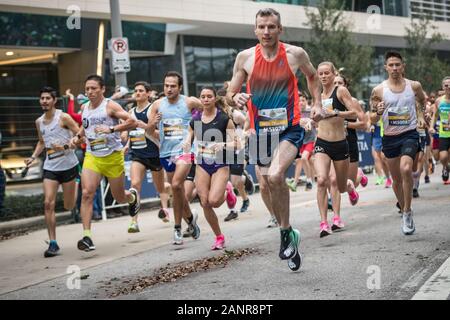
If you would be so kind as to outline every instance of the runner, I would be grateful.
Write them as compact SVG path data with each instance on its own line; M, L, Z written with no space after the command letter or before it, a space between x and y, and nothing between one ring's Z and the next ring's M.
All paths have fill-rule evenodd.
M301 117L300 124L305 130L305 134L302 146L299 151L300 158L295 160L295 173L293 179L287 179L287 184L291 191L296 192L302 169L305 171L306 177L306 183L305 190L308 191L312 190L314 177L312 156L317 133L314 122L309 117L311 111L308 107L307 100L303 93L299 92L299 97L301 112Z
M89 75L85 82L85 91L89 99L88 103L84 105L82 115L83 127L73 139L73 144L78 144L82 138L86 136L87 148L83 165L81 182L83 191L81 209L81 214L83 226L83 237L77 244L78 249L86 252L95 250L95 246L92 240L91 223L93 203L96 190L104 176L107 178L112 195L118 203L128 203L130 216L135 216L140 208L139 194L136 189L124 190L124 158L123 149L120 137L120 132L136 128L136 121L116 103L104 97L105 87L103 77L96 75ZM123 121L119 125L119 120Z
M181 222L183 217L188 224L188 227L194 239L198 239L200 235L200 230L197 224L198 215L192 212L186 197L184 186L185 181L191 169L194 156L191 152L184 153L182 145L188 133L189 124L192 118L192 110L203 108L200 100L194 97L188 97L181 95L183 80L182 76L178 73L170 70L164 77L164 89L165 97L156 101L152 107L150 117L149 134L153 135L156 129L159 128L160 140L160 160L162 165L167 173L168 180L172 187L174 215L175 219L173 245L183 245L183 236L181 230Z
M413 218L413 211L411 207L413 183L412 174L415 159L419 151L419 135L416 127L424 127L423 113L426 103L421 84L403 77L405 66L402 55L397 52L390 51L385 54L385 68L388 74L388 79L373 89L371 97L371 122L375 123L383 119L384 134L382 142L383 152L388 160L389 169L393 179L393 187L402 215L402 231L404 235L412 235L415 231L415 226ZM420 107L416 109L416 101Z
M328 223L327 212L328 208L327 189L330 186L333 207L334 211L333 226L339 229L343 227L343 223L340 217L340 193L348 192L352 206L357 203L359 196L355 189L353 181L349 179L349 146L346 138L345 119L353 118L357 117L363 123L365 116L358 103L353 100L347 88L340 86L335 86L336 69L333 63L329 62L322 62L318 68L318 75L323 87L322 102L326 118L319 122L317 139L314 150L315 154L315 159L314 164L317 176L317 200L321 218L320 227L320 238L330 235L332 231Z
M446 185L449 180L449 168L448 164L449 160L450 140L450 121L449 117L450 109L450 77L445 77L442 82L443 89L445 94L436 100L436 112L433 118L433 123L431 133L434 133L434 126L436 122L438 117L440 118L439 133L439 152L440 160L443 166L442 179Z
M168 191L165 187L165 179L159 157L159 147L158 132L153 136L148 135L145 130L148 125L150 112L152 107L149 101L150 100L151 86L146 82L141 81L134 84L134 89L137 106L129 111L133 119L137 120L137 128L128 133L124 131L123 139L128 140L128 144L132 163L130 169L131 187L137 190L140 195L142 183L146 176L147 170L151 171L153 183L157 192L159 193L161 201L161 208L157 216L165 222L169 222L168 200L169 196ZM128 228L128 233L135 233L140 232L137 219L138 215L133 216Z
M280 42L279 39L283 29L280 15L275 9L261 9L256 16L255 34L260 42L257 46L243 51L238 54L233 71L233 75L227 95L228 103L242 108L247 102L251 128L255 130L258 150L257 163L260 167L261 172L269 187L271 195L271 205L280 227L281 239L279 257L283 260L288 260L288 265L291 270L298 270L301 265L301 256L299 252L300 234L298 230L292 228L289 221L289 192L285 182L285 172L297 156L304 136L304 130L299 126L300 114L297 81L295 75L298 69L306 76L309 89L314 99L315 104L312 110L312 118L317 121L321 119L322 113L320 98L320 86L316 72L309 59L308 55L302 48ZM247 79L247 93L240 93L243 82Z
M44 204L45 218L50 242L48 248L44 253L44 257L53 257L59 254L60 249L56 240L56 226L55 205L57 192L60 185L62 185L64 201L64 208L69 211L73 209L75 205L77 194L76 179L78 175L78 161L73 149L77 148L70 141L74 134L78 134L79 128L75 121L68 114L56 109L57 98L55 90L50 87L43 87L40 92L40 104L44 114L35 121L39 140L31 157L24 161L28 168L45 149L46 157L44 163L43 183L44 195Z
M216 90L212 87L204 87L201 92L200 97L203 107L203 113L200 120L191 120L189 133L184 144L185 153L189 152L192 148L191 143L194 139L194 150L196 150L196 187L205 216L216 237L211 250L220 250L224 248L225 244L225 238L222 233L216 213L214 212L214 208L219 208L225 201L228 194L227 189L230 182L228 181L230 170L229 165L227 165L227 155L226 150L236 150L240 143L235 134L235 126L229 116L226 112L224 103L221 98L217 97Z

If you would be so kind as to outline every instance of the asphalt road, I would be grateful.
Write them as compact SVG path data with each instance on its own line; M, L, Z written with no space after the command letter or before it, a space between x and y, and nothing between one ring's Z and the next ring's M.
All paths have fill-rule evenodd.
M346 226L344 230L325 238L319 239L319 216L315 200L315 190L306 193L301 186L297 193L291 193L291 211L292 225L300 230L302 235L301 250L304 256L303 267L297 272L290 272L286 263L278 258L279 230L265 228L269 217L258 194L251 196L251 212L240 215L238 220L221 224L229 252L250 249L256 251L236 260L231 260L224 266L190 273L180 268L165 275L186 274L176 281L128 290L138 279L148 279L162 268L188 264L194 261L214 257L220 261L225 253L209 251L214 238L202 214L199 219L202 233L198 240L187 239L183 246L172 246L172 224L165 224L158 220L154 211L141 214L140 221L141 233L132 235L126 233L128 218L119 218L94 224L93 239L98 250L85 254L76 249L76 242L81 236L81 225L59 226L57 233L62 254L56 258L44 259L46 232L42 230L20 237L0 242L0 299L153 299L157 300L176 299L181 300L214 299L222 300L237 299L411 299L420 292L440 294L446 300L450 294L450 277L444 272L433 283L440 283L440 289L424 289L424 285L436 271L446 269L443 265L450 255L450 186L443 185L438 174L434 174L431 184L421 184L421 197L413 202L417 231L412 237L401 234L401 219L396 209L393 190L374 185L372 176L368 188L360 190L360 201L356 207L350 206L347 196L343 196L342 216ZM74 265L81 270L80 288L68 268ZM228 212L224 206L217 211L221 222ZM201 212L197 203L193 207ZM125 291L130 294L116 295Z

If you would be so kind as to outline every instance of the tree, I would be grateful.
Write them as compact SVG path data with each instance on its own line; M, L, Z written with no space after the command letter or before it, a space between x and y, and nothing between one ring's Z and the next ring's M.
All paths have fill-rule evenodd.
M406 63L406 77L415 80L420 81L425 91L429 92L440 89L442 80L447 75L450 68L450 63L439 59L437 55L437 51L432 48L444 40L444 35L436 31L437 27L430 22L431 18L427 15L421 15L419 19L415 19L411 18L411 22L409 27L405 27L406 34L405 39L407 42L407 48L404 52Z
M315 66L324 61L332 61L338 69L345 68L343 74L351 81L354 92L367 87L362 81L363 78L368 76L372 68L372 56L374 51L372 47L357 44L355 39L351 32L352 26L351 22L344 16L343 6L346 1L332 0L319 0L317 10L306 7L306 14L308 21L304 24L311 28L311 38L309 42L305 43L305 48L309 55L312 62Z

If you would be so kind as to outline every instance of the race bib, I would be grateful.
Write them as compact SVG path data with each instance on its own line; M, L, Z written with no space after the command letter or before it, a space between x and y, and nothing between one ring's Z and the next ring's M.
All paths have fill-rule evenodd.
M47 150L46 148L48 158L49 160L53 160L64 156L65 154L64 150L57 151L53 149L49 148Z
M390 126L409 126L411 123L411 119L409 109L406 105L405 107L395 107L389 108L388 113L388 121Z
M442 131L446 132L450 132L450 127L449 120L447 119L441 119Z
M208 162L208 163L212 163L216 161L216 152L213 147L217 144L214 142L210 142L198 141L197 144L197 159L201 159Z
M143 149L147 147L147 143L145 135L145 130L143 129L135 129L137 130L130 131L130 139L131 149Z
M166 119L162 120L163 127L164 137L167 140L183 140L184 136L183 120L178 118L174 118L176 119Z
M105 151L109 149L107 145L107 139L104 135L103 137L98 137L94 139L89 139L90 147L91 150L96 152L101 151Z
M275 108L273 109L264 109L258 110L258 119L259 131L265 133L282 132L286 130L288 126L287 113L286 108Z

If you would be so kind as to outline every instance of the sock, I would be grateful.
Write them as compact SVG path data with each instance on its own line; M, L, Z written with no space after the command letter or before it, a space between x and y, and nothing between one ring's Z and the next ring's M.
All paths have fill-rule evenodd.
M132 200L128 202L130 204L134 202L135 202L136 198L136 196L132 193L131 192Z
M188 225L189 224L191 224L193 220L193 216L191 213L191 216L187 218ZM181 229L181 226L180 227Z
M91 230L84 230L83 233L83 237L87 237L92 238L92 235Z
M290 227L286 229L280 228L281 233L290 232L292 231L292 227L290 225Z
M179 230L180 232L181 228L181 225L175 225L174 228L175 230Z
M52 245L57 245L57 241L55 240L50 240L49 244Z

